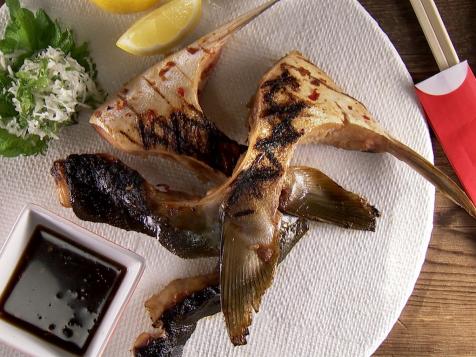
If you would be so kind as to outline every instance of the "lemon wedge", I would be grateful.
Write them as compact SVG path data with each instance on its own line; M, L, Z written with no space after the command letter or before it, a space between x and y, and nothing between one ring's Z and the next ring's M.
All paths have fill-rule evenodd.
M133 24L119 39L116 44L120 48L129 53L136 55L152 55L166 52L196 27L200 19L202 11L202 0L171 0Z
M104 10L109 12L116 13L130 13L143 11L148 9L160 1L158 0L90 0L95 4Z

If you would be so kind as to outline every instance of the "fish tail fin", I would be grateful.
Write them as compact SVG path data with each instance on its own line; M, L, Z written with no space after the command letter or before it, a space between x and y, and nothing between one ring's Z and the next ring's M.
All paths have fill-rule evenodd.
M206 46L223 40L248 24L256 18L281 0L271 0L260 6L244 14L224 25L215 30L211 33L207 35L200 40L202 46Z
M369 204L367 200L354 193L347 191L319 170L308 167L290 167L286 174L287 189L283 190L280 201L280 208L290 215L302 217L312 220L319 221L357 230L375 231L376 225L376 218L380 216L379 212L376 208Z
M274 240L268 247L251 247L247 245L247 232L232 219L224 214L223 223L220 278L221 294L221 306L230 339L234 346L247 344L246 336L250 333L248 329L252 322L253 310L257 312L260 306L262 296L271 284L273 279L279 255L279 233L276 229Z
M388 143L387 152L391 154L400 160L405 162L434 185L437 188L458 205L467 211L468 214L475 218L476 218L476 208L474 204L467 195L454 181L424 158L419 154L413 150L397 140L392 138L388 138Z

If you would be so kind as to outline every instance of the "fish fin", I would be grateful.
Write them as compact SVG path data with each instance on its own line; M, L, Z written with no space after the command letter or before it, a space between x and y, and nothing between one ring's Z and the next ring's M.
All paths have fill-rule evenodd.
M346 190L320 171L316 169L307 167L290 167L287 172L286 179L287 184L283 190L280 200L280 209L291 215L332 224L347 228L359 230L375 231L376 225L376 218L380 216L379 211L371 205L363 198L353 193Z
M235 345L243 345L247 344L246 337L249 333L248 328L252 322L253 310L258 311L262 297L267 288L271 285L279 256L279 230L276 229L272 243L265 247L261 246L251 247L246 243L249 239L247 230L227 215L223 215L223 222L221 264L220 278L221 294L221 306L224 316L226 325L231 342Z
M279 264L284 260L294 247L306 234L309 230L309 225L307 220L303 218L299 217L294 217L286 215L281 219L280 234L280 253Z
M226 38L245 26L281 0L271 0L260 6L242 15L217 29L201 38L196 42L201 46L206 47L210 45L214 46L216 42L225 40Z
M406 163L414 169L459 206L466 210L468 214L474 218L476 218L476 208L474 204L462 189L454 181L415 151L397 140L393 138L388 138L387 143L387 152L391 154L400 160Z

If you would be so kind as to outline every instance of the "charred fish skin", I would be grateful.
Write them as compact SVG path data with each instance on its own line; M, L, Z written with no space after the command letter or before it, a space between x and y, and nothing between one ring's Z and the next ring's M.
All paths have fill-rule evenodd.
M195 232L191 230L177 228L177 221L181 221L186 224L187 220L181 220L180 212L189 218L187 212L179 211L173 222L161 210L167 208L157 206L158 196L168 198L170 194L160 192L146 182L144 178L136 171L131 169L118 160L108 155L84 155L71 155L65 160L56 161L53 166L52 173L58 187L64 192L66 187L69 194L69 202L61 202L66 206L72 208L77 217L83 220L101 223L106 223L125 230L139 232L158 239L163 246L174 254L184 258L213 257L218 255L219 251L218 242L208 241L206 232ZM199 219L199 215L194 216Z
M133 352L134 356L181 356L184 346L195 330L197 322L204 317L213 315L219 312L219 296L218 273L212 273L207 275L192 278L180 279L173 281L157 294L146 301L145 306L149 312L153 323L153 327L157 329L153 334L141 334L134 343Z
M198 40L191 45L176 53L169 56L124 86L119 92L96 111L89 121L104 139L117 148L130 153L162 155L201 170L202 176L215 180L218 171L230 177L239 158L246 148L228 137L212 122L206 118L199 104L198 93L203 87L212 69L217 62L224 46L234 33L279 1L273 0L241 16Z
M75 214L83 220L95 222L106 222L126 230L134 230L155 237L158 232L157 228L160 224L158 217L150 215L152 209L144 199L146 192L143 179L138 173L128 169L119 161L109 155L71 155L66 160L56 161L53 165L51 172L57 181L63 179L69 189L70 204ZM100 187L104 187L106 189L101 192ZM131 202L126 206L124 202Z
M208 171L209 167L230 176L241 154L245 151L245 147L230 139L218 129L216 125L205 118L204 114L195 108L188 113L176 108L168 117L152 109L148 109L146 113L131 114L135 109L131 107L131 100L124 98L105 104L106 108L101 108L93 114L92 122L107 120L107 123L100 125L94 124L99 133L111 144L121 150L137 154L157 154L172 158L190 167L198 167L202 170ZM116 130L111 123L112 119L108 119L107 111L115 111L124 118L129 116L130 123L120 123L128 128L119 129L113 136L107 134Z
M170 356L181 357L184 346L195 330L199 320L205 317L215 315L221 311L220 298L220 287L217 282L219 278L218 273L205 276L178 280L179 284L171 283L158 294L154 296L146 302L154 327L160 327L159 331L153 334L145 333L140 335L134 343L133 354L137 357L162 356ZM281 221L280 238L281 254L279 258L280 263L286 258L293 248L305 235L309 229L307 221L301 218L287 217ZM174 285L175 293L171 295L167 290ZM154 302L161 300L159 305ZM164 310L163 306L168 306ZM165 300L161 299L166 296Z
M272 283L279 254L279 243L277 232L281 217L278 208L286 171L300 137L306 134L308 128L296 129L294 121L304 115L309 105L294 94L300 87L300 83L286 70L275 78L273 70L262 80L251 117L250 146L238 169L223 208L223 219L221 265L222 309L231 341L235 345L246 344L246 335L251 324L253 311L258 311L263 294Z
M220 206L224 198L225 191L199 198L182 192L160 190L148 182L136 171L110 155L102 154L83 154L70 156L54 163L51 172L55 182L60 202L64 207L72 208L78 218L83 220L108 224L125 230L139 232L158 239L161 244L171 252L183 258L215 257L220 255L220 240L221 228L219 218ZM284 185L279 202L280 210L291 216L303 216L313 220L327 221L344 227L349 222L354 222L352 229L368 229L375 226L375 217L369 209L367 201L358 196L344 190L329 178L317 170L303 167L290 167L285 176ZM237 217L245 217L250 212L242 211ZM305 206L298 203L304 201ZM304 181L301 177L309 178ZM341 201L347 203L342 206Z
M246 344L246 335L251 324L253 312L258 310L263 295L272 282L275 270L278 245L274 235L279 217L276 198L282 187L283 173L287 169L296 144L308 142L326 144L344 149L378 153L390 153L407 163L450 197L471 215L476 218L476 208L464 192L453 181L415 152L392 137L382 129L364 105L346 93L334 83L332 79L314 65L296 50L282 59L262 78L250 118L251 129L249 139L250 145L246 154L235 171L223 212L221 264L222 309L231 342L236 345Z
M178 357L182 356L184 346L195 330L199 320L206 317L215 315L220 312L220 290L218 285L208 286L199 291L194 292L165 312L161 317L163 324L163 332L159 334L143 334L137 338L132 350L135 357Z

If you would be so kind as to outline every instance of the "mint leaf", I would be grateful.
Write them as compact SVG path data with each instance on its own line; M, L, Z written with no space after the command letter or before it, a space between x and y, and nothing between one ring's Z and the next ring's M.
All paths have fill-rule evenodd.
M41 140L38 136L30 135L25 138L21 138L16 136L9 133L5 130L0 128L0 156L9 157L14 157L22 155L27 156L35 155L44 153L47 148L47 140Z

